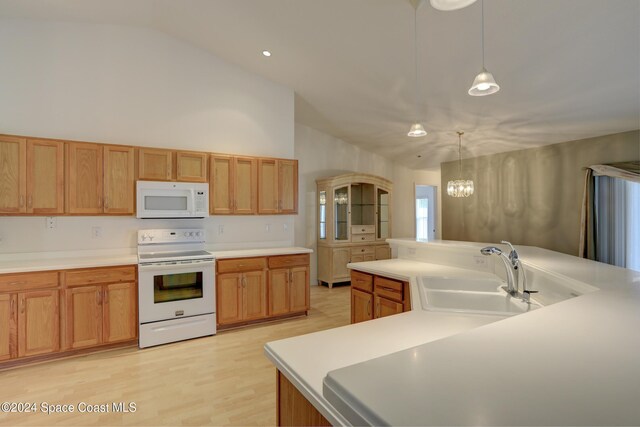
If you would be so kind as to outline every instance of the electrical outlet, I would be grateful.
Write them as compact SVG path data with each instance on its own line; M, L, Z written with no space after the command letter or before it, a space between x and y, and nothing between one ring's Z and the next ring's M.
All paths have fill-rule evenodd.
M56 217L46 217L46 219L45 224L47 229L55 229L57 226L57 221Z
M283 225L283 231L286 232L288 231L288 225L289 224L285 223Z
M218 227L218 235L223 235L224 233L224 225L220 224Z
M95 226L91 228L92 238L97 239L103 238L102 237L102 227L96 226Z
M271 228L271 225L270 224L266 224L265 227L265 232L269 233Z

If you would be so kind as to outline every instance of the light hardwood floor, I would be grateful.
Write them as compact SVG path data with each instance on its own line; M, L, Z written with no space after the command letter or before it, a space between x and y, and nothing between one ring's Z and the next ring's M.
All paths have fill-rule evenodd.
M137 409L135 413L81 413L45 415L41 413L31 414L0 413L0 425L257 425L275 425L275 368L263 354L263 347L266 342L349 324L350 317L349 287L328 288L311 286L311 308L309 316L223 332L213 336L141 350L129 348L52 362L0 372L0 402L28 402L77 405L81 402L100 404L115 402L135 402Z

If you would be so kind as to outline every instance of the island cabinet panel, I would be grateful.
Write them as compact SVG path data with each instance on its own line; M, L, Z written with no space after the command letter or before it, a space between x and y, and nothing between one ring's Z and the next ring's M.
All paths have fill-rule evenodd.
M115 214L133 214L135 210L134 205L135 179L135 151L133 147L119 146L104 146L104 213Z
M351 323L355 323L400 313L411 310L409 283L389 278L371 274L355 270L351 270Z
M138 179L144 180L161 181L172 181L173 161L173 153L171 150L167 150L151 148L138 148Z
M17 356L17 295L13 294L0 294L0 360L5 360L13 358Z
M59 310L59 290L43 290L18 293L18 356L22 357L56 352L60 349Z
M26 212L26 139L17 137L0 135L0 213L9 214L17 214Z
M329 422L297 389L279 370L275 370L277 374L276 379L277 396L276 407L276 424L279 426L332 426Z
M208 182L208 177L207 173L208 167L208 159L209 155L207 153L189 152L180 151L176 153L176 181L197 182Z
M102 145L85 143L68 143L68 212L74 214L99 214L103 212L103 150Z

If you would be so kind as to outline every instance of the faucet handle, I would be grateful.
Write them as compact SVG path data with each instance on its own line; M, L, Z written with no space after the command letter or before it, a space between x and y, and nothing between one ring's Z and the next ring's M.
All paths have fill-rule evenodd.
M516 251L514 246L509 242L504 240L501 241L502 244L506 244L510 247L511 251L509 255L509 257L512 261L518 259L518 255Z
M525 302L530 303L531 294L534 294L540 292L536 290L523 290L522 295L522 300Z

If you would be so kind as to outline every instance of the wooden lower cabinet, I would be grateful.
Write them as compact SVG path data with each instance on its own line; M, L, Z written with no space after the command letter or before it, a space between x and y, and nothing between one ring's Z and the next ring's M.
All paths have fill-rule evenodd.
M217 294L217 321L220 326L250 321L264 318L267 314L267 297L266 276L264 270L235 273L226 273L217 275L217 284L216 288Z
M13 358L17 356L17 294L0 294L0 360L5 360Z
M329 422L279 370L275 370L277 374L276 379L277 396L276 399L276 426L332 426Z
M297 254L266 257L239 258L218 260L216 267L216 290L217 322L219 327L236 326L252 322L280 317L306 313L310 308L309 285L309 254Z
M364 262L387 259L391 258L391 253L389 245L385 243L373 243L369 244L341 244L327 245L319 244L317 251L318 267L318 280L319 284L326 283L331 288L334 283L346 282L350 280L350 271L347 267L348 263Z
M393 279L354 270L351 271L351 323L356 323L368 320L389 316L411 310L410 297L410 290L409 283Z
M23 357L56 352L60 349L60 332L59 321L60 317L59 304L59 290L42 290L38 291L22 292L18 293L18 357Z
M91 286L80 286L66 289L66 308L67 344L68 348L74 349L136 339L137 333L137 317L136 288L135 283L116 283L107 285Z

